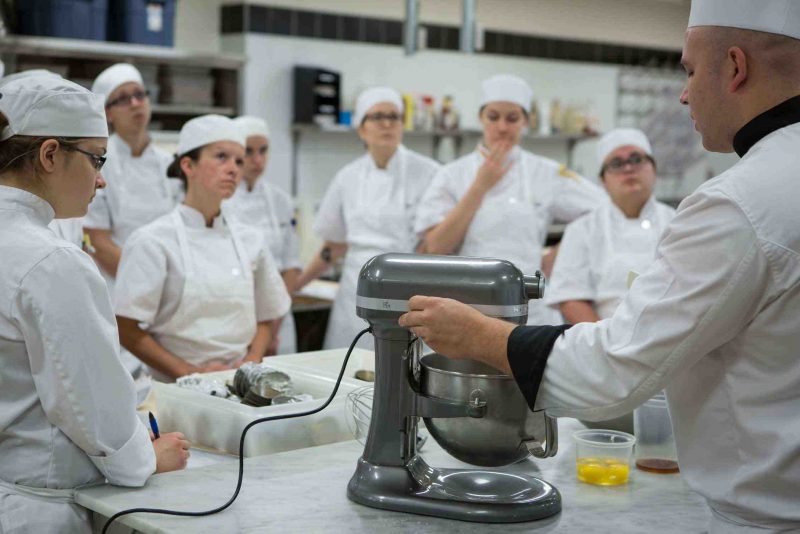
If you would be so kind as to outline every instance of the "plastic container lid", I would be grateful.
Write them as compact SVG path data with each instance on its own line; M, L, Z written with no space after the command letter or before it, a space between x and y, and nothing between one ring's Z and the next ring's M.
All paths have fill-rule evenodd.
M598 448L617 449L631 448L635 444L636 439L633 435L623 432L611 430L591 429L580 430L573 433L573 438L578 442Z

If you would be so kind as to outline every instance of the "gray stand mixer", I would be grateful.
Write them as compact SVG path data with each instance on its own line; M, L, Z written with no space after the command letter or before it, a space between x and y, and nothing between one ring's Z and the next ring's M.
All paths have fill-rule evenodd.
M554 419L541 412L530 412L513 379L490 367L470 360L451 360L437 354L420 355L421 344L408 329L398 326L398 318L408 310L408 300L415 295L447 297L467 303L485 314L523 325L527 318L528 299L542 298L544 283L542 275L525 276L508 261L486 259L387 253L373 258L364 265L359 276L357 294L357 314L373 326L376 372L371 422L364 452L348 485L348 497L355 502L376 508L484 523L506 523L539 520L561 511L561 496L553 486L537 478L498 470L437 468L429 466L416 451L417 426L420 416L436 441L448 452L464 462L485 466L509 465L528 456L549 457L557 451L557 427Z

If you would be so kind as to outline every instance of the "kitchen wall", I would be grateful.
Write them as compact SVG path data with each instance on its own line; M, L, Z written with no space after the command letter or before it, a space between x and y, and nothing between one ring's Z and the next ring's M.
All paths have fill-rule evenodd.
M477 0L476 19L479 26L485 29L537 35L547 37L593 41L677 50L681 48L690 6L689 0ZM180 0L177 14L176 45L185 49L212 52L220 50L220 6L244 3L236 0ZM248 0L248 4L401 20L405 18L405 0ZM460 25L462 0L420 0L420 21L435 24Z

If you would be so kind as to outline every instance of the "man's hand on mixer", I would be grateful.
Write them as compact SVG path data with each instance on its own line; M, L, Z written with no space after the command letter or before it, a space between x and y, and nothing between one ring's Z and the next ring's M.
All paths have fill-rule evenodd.
M437 352L447 357L461 359L472 359L484 362L506 373L511 373L508 361L506 348L509 335L516 325L486 316L469 306L455 300L435 297L415 296L409 300L409 312L400 317L399 324L410 329L428 345Z

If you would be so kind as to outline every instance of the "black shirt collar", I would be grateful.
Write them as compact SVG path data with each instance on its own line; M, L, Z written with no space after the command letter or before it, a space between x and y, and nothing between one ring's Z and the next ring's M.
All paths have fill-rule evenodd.
M733 140L733 148L741 158L748 152L750 148L767 135L781 128L800 122L800 95L789 99L754 118L738 131Z

